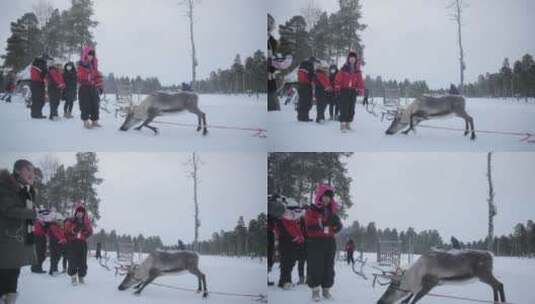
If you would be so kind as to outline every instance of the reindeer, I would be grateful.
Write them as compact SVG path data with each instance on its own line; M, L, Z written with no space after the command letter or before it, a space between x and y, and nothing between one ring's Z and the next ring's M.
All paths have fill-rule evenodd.
M494 298L494 302L506 302L503 284L495 278L492 271L493 267L493 258L491 253L486 251L472 250L452 250L448 251L434 250L422 256L405 271L390 272L388 276L391 281L388 288L376 304L393 304L403 298L401 303L408 304L408 303L415 304L435 286L443 284L463 282L473 279L478 279L482 282L491 286L493 291Z
M439 97L425 96L425 95L416 99L405 108L399 109L395 114L390 126L385 132L385 134L390 135L395 134L408 126L410 127L401 133L408 134L411 130L414 131L414 127L420 123L421 121L453 115L463 118L465 121L465 136L470 133L469 128L471 129L471 141L476 138L474 127L473 118L466 112L465 107L466 103L464 97L456 95L448 95Z
M126 276L117 289L123 291L133 286L136 290L134 294L139 295L145 287L159 276L176 274L187 271L194 275L198 278L198 293L203 292L203 298L208 296L205 274L200 271L198 267L199 256L195 253L190 251L157 251L152 253L139 265L133 265L128 268Z
M143 127L146 127L152 130L157 135L159 130L155 127L148 125L157 117L169 113L181 112L186 110L198 116L198 122L197 131L203 130L203 135L207 134L206 114L199 109L198 104L198 96L196 93L185 91L183 91L176 93L156 92L149 95L138 105L134 105L128 108L126 115L126 118L119 130L126 131L140 122L143 123L134 129L139 130Z

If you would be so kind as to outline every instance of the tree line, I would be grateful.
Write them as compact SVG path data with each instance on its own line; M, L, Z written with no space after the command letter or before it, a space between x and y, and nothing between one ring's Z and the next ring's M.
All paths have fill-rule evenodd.
M491 73L481 74L476 82L465 85L465 95L471 97L511 97L524 98L535 97L535 62L531 54L526 54L520 59L515 61L511 67L509 57L504 59L501 67L497 72Z
M350 194L350 187L352 179L348 174L348 170L344 160L353 154L351 153L312 153L300 152L298 153L270 153L268 157L268 193L272 194L276 193L293 198L299 202L306 204L312 204L314 199L314 191L319 183L326 183L334 186L339 208L339 215L345 217L347 209L351 207L353 204Z
M255 93L255 94L267 92L266 58L264 52L257 50L252 56L248 56L243 62L241 55L237 54L231 66L226 69L220 69L211 72L209 77L205 79L196 81L194 85L194 89L201 93L241 94L246 93L250 94ZM175 89L178 87L171 87Z
M385 89L399 89L400 93L400 97L411 98L415 98L422 95L431 92L425 80L421 81L410 81L408 78L403 81L391 80L383 80L381 76L377 76L375 79L368 75L367 74L365 81L366 89L368 89L371 97L383 97L385 93Z
M96 249L97 242L101 244L102 250L116 252L120 250L119 246L121 243L126 244L132 244L135 253L150 253L165 246L159 236L150 236L146 237L142 234L135 236L125 234L119 235L114 229L107 233L103 228L97 233L95 233L92 237L88 239L88 245L90 249Z
M149 94L155 91L162 89L162 85L157 77L153 77L143 78L138 75L134 78L130 78L127 76L116 77L114 73L110 73L103 78L104 93L109 94L117 94L119 87L128 88L132 94Z
M379 241L400 241L402 253L424 254L434 248L439 248L448 249L452 248L452 244L444 240L438 231L433 229L417 232L414 228L410 227L406 230L399 231L395 228L389 228L381 229L377 227L376 223L371 222L366 225L361 225L358 221L354 221L351 226L345 227L338 235L337 242L339 248L344 248L346 242L351 238L355 243L357 251L372 252L377 251ZM520 223L514 226L512 234L497 236L494 239L493 253L498 256L535 256L535 222L529 219L526 224ZM476 240L478 241L466 242L459 241L461 248L466 248L482 250L487 250L487 239Z
M15 72L21 70L32 62L34 58L45 53L54 58L66 59L78 54L85 43L90 43L94 45L93 36L91 29L97 26L98 22L92 19L94 11L92 0L71 0L71 8L62 11L54 8L47 2L39 2L34 8L34 12L29 12L25 14L10 25L11 33L7 40L6 53L1 56L4 60L4 66L12 68Z
M200 241L197 248L193 249L202 254L233 256L246 256L261 257L266 256L267 240L267 215L261 212L256 218L252 219L246 224L243 216L240 216L234 229L229 231L214 232L211 240ZM190 243L187 248L192 248Z

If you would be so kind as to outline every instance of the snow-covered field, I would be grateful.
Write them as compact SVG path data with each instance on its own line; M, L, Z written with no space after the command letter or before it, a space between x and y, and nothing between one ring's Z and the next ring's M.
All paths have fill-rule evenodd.
M74 105L74 118L57 121L31 119L30 114L19 96L13 98L13 104L0 102L0 128L1 132L0 151L135 151L139 152L150 151L253 151L266 151L267 138L256 136L256 131L232 129L236 127L257 129L266 129L266 96L226 95L200 95L200 107L207 115L208 135L202 136L200 132L196 132L197 116L187 113L158 117L157 120L186 124L192 124L192 126L179 126L153 123L154 126L159 128L159 135L155 136L151 130L144 128L140 131L131 130L126 133L118 130L124 119L120 117L116 118L112 109L116 95L108 95L110 113L101 110L101 120L102 128L88 129L83 128L79 115L79 106L77 101ZM44 107L43 114L49 115L48 103ZM63 116L63 101L59 109L59 115ZM134 101L139 100L135 94Z
M300 151L368 151L372 152L387 151L502 151L535 151L535 143L521 142L522 136L480 133L476 130L483 130L517 132L529 132L535 135L535 104L532 100L528 103L514 99L467 99L467 111L474 119L477 138L474 142L463 136L463 132L439 129L417 128L417 133L408 135L398 134L390 137L384 134L390 123L387 119L383 121L367 112L362 105L357 104L355 119L353 126L353 131L343 134L339 131L339 123L332 121L327 121L323 126L313 122L297 122L293 105L282 106L282 112L269 112L268 116L269 144L269 151L285 151L289 152ZM426 125L459 128L464 129L464 121L459 118L454 117L445 119L433 120L422 123ZM312 108L310 117L315 118L316 108ZM382 102L382 99L376 98L376 102ZM535 136L530 139L535 141Z
M133 288L121 292L117 289L124 276L114 276L114 272L101 267L93 257L89 258L88 265L88 274L86 278L86 284L73 287L68 276L63 274L53 278L47 274L34 274L30 272L29 267L24 267L21 273L19 281L19 304L48 304L63 303L94 304L112 303L117 304L154 303L158 304L171 303L252 303L255 298L239 296L227 296L215 294L215 292L221 292L257 295L266 294L265 280L266 266L265 261L253 260L246 258L235 258L215 256L200 256L199 268L206 274L209 297L205 300L202 295L192 291L176 290L153 285L147 286L139 296L133 295ZM155 283L163 284L182 288L197 289L197 278L186 272L177 276L166 276L155 279ZM49 264L47 259L44 264L44 268L48 270Z
M507 303L524 304L535 303L535 295L532 290L535 279L535 259L499 257L494 258L494 275L504 284ZM360 303L376 303L386 289L386 286L377 285L372 289L373 271L378 272L368 267L364 267L364 272L368 274L368 280L365 280L353 273L351 267L344 262L340 261L336 263L335 284L332 289L333 301L321 301L325 303L349 304ZM434 294L463 297L492 301L492 290L489 286L476 281L471 281L465 284L440 286L434 288L430 293ZM310 289L305 285L299 285L290 290L283 290L277 287L269 287L268 294L270 303L312 303ZM419 304L454 304L471 303L462 300L433 297L428 295L420 300ZM272 278L278 278L278 263L273 269ZM295 282L298 278L296 266L291 276ZM374 261L374 254L365 254L369 261Z

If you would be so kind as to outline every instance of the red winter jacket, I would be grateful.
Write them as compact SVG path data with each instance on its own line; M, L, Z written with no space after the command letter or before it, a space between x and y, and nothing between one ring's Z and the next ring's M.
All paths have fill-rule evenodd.
M344 89L349 89L358 90L362 96L365 89L365 85L363 79L359 61L356 62L352 69L349 63L349 55L348 60L342 68L337 74L335 80L335 90L338 92Z
M98 69L98 60L94 56L92 61L89 61L88 56L89 52L95 50L91 47L87 46L83 48L81 59L78 63L77 68L77 80L80 85L97 86L98 83L102 84L102 77Z
M45 223L38 220L37 219L34 223L33 230L34 228L34 232L33 232L35 236L45 236L47 233L47 228L45 227Z
M315 84L321 86L322 89L326 91L331 91L332 89L329 79L329 77L325 71L317 69L315 75L316 73Z
M354 244L350 243L347 243L345 247L345 251L353 252L355 248Z
M47 74L42 73L42 70L39 68L33 65L32 64L30 71L31 80L34 81L45 82L45 77L43 76Z
M49 224L48 235L50 239L54 239L59 242L62 243L66 242L65 234L64 231L58 223L54 222Z
M321 205L321 197L324 195L326 191L334 191L329 185L324 184L320 184L316 190L315 204L308 209L305 214L305 225L306 233L308 238L334 238L336 233L341 230L342 226L337 215L336 214L337 204L334 197L326 208Z
M66 220L64 229L65 237L68 241L77 240L82 240L84 241L92 235L93 233L92 225L84 207L80 206L76 208L74 216ZM83 219L79 222L76 216L80 212L84 213Z
M61 72L56 68L50 68L48 73L50 81L59 89L61 89L61 90L65 88L65 84L63 76Z
M301 230L300 220L299 219L297 220L287 219L283 217L278 223L281 227L277 227L278 231L277 235L278 235L280 239L282 236L289 237L294 242L298 244L300 244L304 243L304 236L302 231ZM287 233L289 235L284 235Z

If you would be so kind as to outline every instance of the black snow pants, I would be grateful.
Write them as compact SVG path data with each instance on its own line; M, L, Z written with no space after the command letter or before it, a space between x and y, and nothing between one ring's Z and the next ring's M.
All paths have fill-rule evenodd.
M61 258L63 254L64 249L64 245L60 244L58 240L52 238L51 237L49 246L50 248L50 268L49 273L51 274L54 272L58 272L58 265Z
M325 288L329 288L333 286L334 282L335 273L334 269L336 249L336 243L334 238L308 238L306 244L307 248L307 283L310 288L320 287Z
M79 105L81 113L81 119L85 121L89 119L90 120L95 121L99 120L99 108L100 98L98 94L97 90L95 86L85 85L80 86L78 95L79 101Z
M47 242L45 234L41 236L35 236L35 251L36 257L35 264L31 266L31 270L34 272L39 272L43 271L42 265L46 257Z
M297 245L289 239L281 239L279 242L280 269L280 277L278 286L281 287L286 283L292 283L292 274L293 268L297 259Z
M67 245L68 267L68 275L71 276L78 274L79 277L85 277L87 273L87 254L88 250L86 241L77 239L77 240L68 241Z
M297 109L298 115L297 117L298 121L310 121L309 114L310 110L312 106L312 88L310 84L299 84L298 89L298 102Z
M340 115L340 122L352 122L355 114L356 92L350 89L343 89L340 93L339 97Z
M35 118L43 116L42 115L42 109L44 105L45 101L45 85L43 82L37 81L31 81L30 86L32 103L31 106L31 117Z

